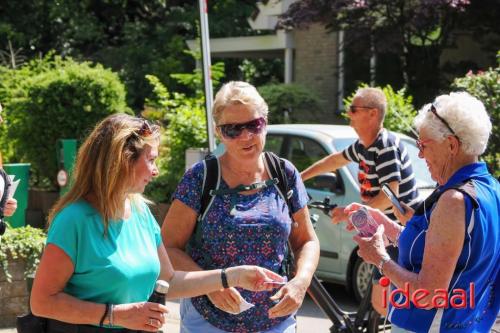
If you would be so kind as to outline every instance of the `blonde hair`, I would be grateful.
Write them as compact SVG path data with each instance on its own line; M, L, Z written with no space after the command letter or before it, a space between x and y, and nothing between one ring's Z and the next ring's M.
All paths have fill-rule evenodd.
M55 216L66 206L91 194L95 197L95 207L102 216L106 234L110 219L119 219L124 214L124 202L128 197L135 207L140 207L140 203L145 201L141 194L132 194L127 192L133 179L133 166L143 151L145 145L151 145L159 141L160 129L158 125L151 125L144 119L139 118L124 114L114 114L106 118L96 125L90 134L79 148L73 173L71 189L62 197L56 203L49 213L48 227L53 220Z
M230 81L222 86L215 96L213 108L213 117L216 124L218 124L223 110L230 105L242 104L247 106L252 109L257 111L259 115L267 119L268 110L268 106L267 104L254 86L246 82L240 81Z

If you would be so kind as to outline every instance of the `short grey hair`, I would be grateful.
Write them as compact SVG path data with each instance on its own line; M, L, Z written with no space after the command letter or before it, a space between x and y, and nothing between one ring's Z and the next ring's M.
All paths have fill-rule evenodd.
M385 117L387 106L387 100L385 94L380 88L366 87L364 88L359 88L356 92L353 98L358 98L363 100L365 106L377 109L379 111L381 122Z
M443 122L438 119L429 109L434 105L439 116L444 119L455 133L461 144L461 148L464 153L475 156L481 155L486 149L489 137L492 130L492 124L483 103L479 100L466 92L453 92L448 95L441 95L436 98L434 103L425 105L414 120L414 125L418 131L423 127L427 129L433 139L440 140L445 138L450 135L453 135Z
M246 82L238 81L230 81L222 86L215 97L213 108L213 117L216 124L218 124L222 113L225 108L230 105L243 104L256 111L267 120L268 110L268 106L267 104L254 86Z

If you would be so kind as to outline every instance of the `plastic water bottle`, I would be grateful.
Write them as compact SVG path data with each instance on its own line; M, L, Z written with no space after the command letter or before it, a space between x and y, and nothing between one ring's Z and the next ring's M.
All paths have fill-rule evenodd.
M376 232L378 225L375 221L370 215L368 211L365 207L362 207L350 215L349 219L352 224L358 232L361 237L371 237Z

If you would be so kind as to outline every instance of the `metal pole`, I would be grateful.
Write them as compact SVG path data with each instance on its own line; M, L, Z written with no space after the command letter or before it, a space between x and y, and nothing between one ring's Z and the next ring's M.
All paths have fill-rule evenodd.
M343 98L344 100L344 31L340 30L338 33L338 57L337 61L338 75L338 87L337 98L338 113L340 114L344 109Z
M210 67L211 67L209 30L208 23L208 0L199 0L201 35L202 64L203 68L203 76L205 95L206 115L207 123L208 147L209 153L215 150L215 140L213 130L213 119L212 112L213 92L212 83Z

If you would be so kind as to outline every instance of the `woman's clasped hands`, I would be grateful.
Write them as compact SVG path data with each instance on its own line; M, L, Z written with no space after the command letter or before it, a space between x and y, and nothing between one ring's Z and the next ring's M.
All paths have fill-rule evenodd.
M245 289L253 291L259 291L272 290L283 285L286 281L286 278L284 278L278 274L261 267L248 265L244 265L226 269L229 285L238 286ZM223 311L234 314L240 313L252 307L253 305L247 302L240 294L236 288L230 287L207 294L207 296L214 306Z

